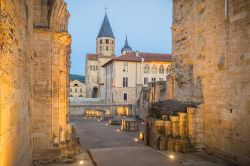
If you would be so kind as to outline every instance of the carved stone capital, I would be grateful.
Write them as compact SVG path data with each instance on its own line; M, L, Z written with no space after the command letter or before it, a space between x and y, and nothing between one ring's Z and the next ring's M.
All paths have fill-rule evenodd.
M0 56L1 56L5 54L11 53L13 51L11 50L14 40L15 32L13 18L9 13L8 14L5 8L6 7L2 0L1 2L0 0L0 7L0 26Z
M69 46L70 45L72 40L70 34L66 32L56 32L54 36L55 36L55 41L62 45L67 46Z

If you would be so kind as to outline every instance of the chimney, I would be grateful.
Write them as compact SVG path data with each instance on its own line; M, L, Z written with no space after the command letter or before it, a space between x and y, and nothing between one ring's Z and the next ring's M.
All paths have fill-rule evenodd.
M136 51L136 57L139 57L139 53L140 52Z

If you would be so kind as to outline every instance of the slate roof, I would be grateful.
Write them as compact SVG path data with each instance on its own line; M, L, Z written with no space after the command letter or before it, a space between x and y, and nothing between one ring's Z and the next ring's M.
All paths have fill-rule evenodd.
M98 60L98 54L87 54L87 60Z
M127 36L126 37L125 44L123 48L122 47L121 52L126 51L132 51L132 49L129 45L128 43Z
M117 57L114 58L109 61L102 66L103 67L114 61L128 61L141 62L143 57L145 62L155 61L172 62L172 54L166 54L154 53L150 53L138 52L138 57L136 56L136 52L130 52L130 53Z
M108 18L106 13L105 12L105 16L102 23L101 28L98 34L97 38L104 37L110 37L115 38L113 32Z

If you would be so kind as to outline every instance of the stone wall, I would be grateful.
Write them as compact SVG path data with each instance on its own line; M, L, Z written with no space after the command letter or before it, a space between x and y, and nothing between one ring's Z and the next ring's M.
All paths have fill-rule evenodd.
M249 108L250 96L250 72L249 68L250 64L250 0L173 0L173 52L174 58L173 69L175 81L174 94L174 98L181 100L188 100L202 102L204 103L202 109L204 113L204 138L205 150L208 152L243 165L250 165L250 122L249 124L250 116Z
M176 115L166 115L160 119L155 119L147 116L145 123L146 127L145 134L145 143L148 145L160 150L164 150L181 152L202 151L204 147L203 128L203 120L202 116L203 116L202 112L200 108L187 108L186 112L180 112Z
M68 111L68 94L69 72L69 57L71 40L67 30L67 23L69 15L66 9L66 5L63 0L17 0L13 1L7 0L0 0L0 50L0 132L0 165L8 166L23 165L31 165L33 153L33 160L38 156L36 154L55 148L51 142L55 136L61 141L65 141L66 132L69 127L66 122L66 115Z
M160 81L156 82L150 82L148 86L148 94L149 102L153 103L156 102L162 101L167 99L166 92L167 86L166 81Z

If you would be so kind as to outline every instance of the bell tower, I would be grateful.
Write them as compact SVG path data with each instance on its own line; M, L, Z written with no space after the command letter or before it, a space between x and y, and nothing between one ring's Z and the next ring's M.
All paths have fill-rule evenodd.
M96 41L96 53L105 56L113 56L115 53L115 38L112 29L110 25L110 23L108 19L107 13L105 13L105 14L100 31L99 32Z

